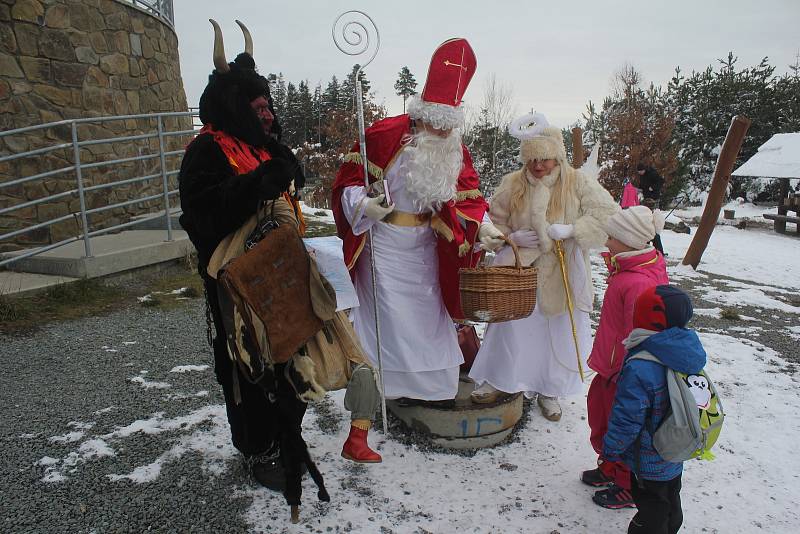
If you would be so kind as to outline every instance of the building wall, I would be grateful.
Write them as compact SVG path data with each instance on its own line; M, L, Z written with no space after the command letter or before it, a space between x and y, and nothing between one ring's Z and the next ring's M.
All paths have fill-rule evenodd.
M0 131L66 119L188 110L180 72L177 36L169 24L124 2L111 0L0 0ZM0 208L75 188L75 172L69 171L50 178L0 189ZM32 223L79 211L78 198L73 196L0 215L0 234ZM0 182L6 181L72 165L74 157L71 148L0 164ZM0 156L71 141L71 128L61 126L2 138ZM142 155L158 149L158 140L142 140L96 145L81 150L81 163L88 163ZM79 129L80 140L117 137L152 132L156 129L155 121L141 119L83 125ZM83 172L88 185L159 173L159 159L154 159ZM163 189L159 179L87 195L87 202L90 208L154 194ZM77 219L28 233L15 240L16 244L26 245L56 242L80 232ZM157 201L92 215L91 228L96 229L127 221L132 215L157 209ZM164 126L171 131L191 129L189 118L173 119ZM167 139L167 150L176 150L185 147L187 137ZM166 167L174 169L180 158L173 155ZM0 247L10 248L8 243L0 243Z

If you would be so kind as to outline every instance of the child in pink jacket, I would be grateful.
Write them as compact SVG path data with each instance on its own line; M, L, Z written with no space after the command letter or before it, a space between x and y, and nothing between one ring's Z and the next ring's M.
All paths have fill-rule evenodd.
M622 463L604 461L601 453L616 390L616 379L621 369L626 351L622 342L630 333L633 328L634 304L639 294L650 287L669 283L664 258L649 242L663 229L664 221L659 212L653 213L648 207L632 206L617 213L608 219L605 228L608 238L606 245L609 250L606 260L610 271L599 322L588 364L597 373L590 386L587 397L588 417L591 444L598 454L598 468L582 472L581 481L593 487L608 487L594 493L593 501L599 505L608 508L635 507L630 490L630 477L628 468Z

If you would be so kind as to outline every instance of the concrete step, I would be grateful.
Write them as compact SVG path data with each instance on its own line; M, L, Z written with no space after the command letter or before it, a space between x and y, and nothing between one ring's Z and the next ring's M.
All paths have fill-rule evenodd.
M32 273L26 273L10 271L0 271L0 296L5 295L20 295L26 293L38 291L49 287L77 281L80 279L56 275L48 275Z
M194 250L186 232L179 230L173 231L173 241L166 241L166 230L131 230L113 234L97 236L90 239L92 257L84 257L85 251L83 241L77 241L49 251L8 264L8 268L14 271L75 278L92 278L105 276L178 259L186 257ZM3 259L16 255L24 254L24 250L2 254Z
M145 221L138 224L133 228L140 230L161 230L166 232L166 220L164 214L164 210L152 213L134 216L130 219L135 220L140 220ZM170 216L171 226L173 230L182 230L179 220L179 217L182 212L179 208L174 208L170 210Z

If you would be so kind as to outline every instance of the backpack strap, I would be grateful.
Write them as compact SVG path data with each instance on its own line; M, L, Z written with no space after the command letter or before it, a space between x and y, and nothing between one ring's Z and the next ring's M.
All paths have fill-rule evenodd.
M640 431L634 443L634 473L636 477L638 488L644 488L642 478L640 477L641 465L641 447L642 433L645 428L643 427ZM647 351L643 350L628 356L628 360L636 359L653 362L664 365L658 358ZM652 417L652 406L645 417L645 425L652 438L655 433Z
M666 365L659 359L656 356L645 350L640 351L629 355L627 359L630 360L636 359L654 362L666 367Z

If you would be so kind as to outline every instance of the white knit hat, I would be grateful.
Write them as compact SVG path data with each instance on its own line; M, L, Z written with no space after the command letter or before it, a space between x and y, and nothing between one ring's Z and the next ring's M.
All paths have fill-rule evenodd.
M607 219L605 226L605 230L608 235L630 247L638 250L646 248L649 242L653 240L656 234L662 232L664 225L664 217L658 210L654 212L642 205L637 205L620 211Z

